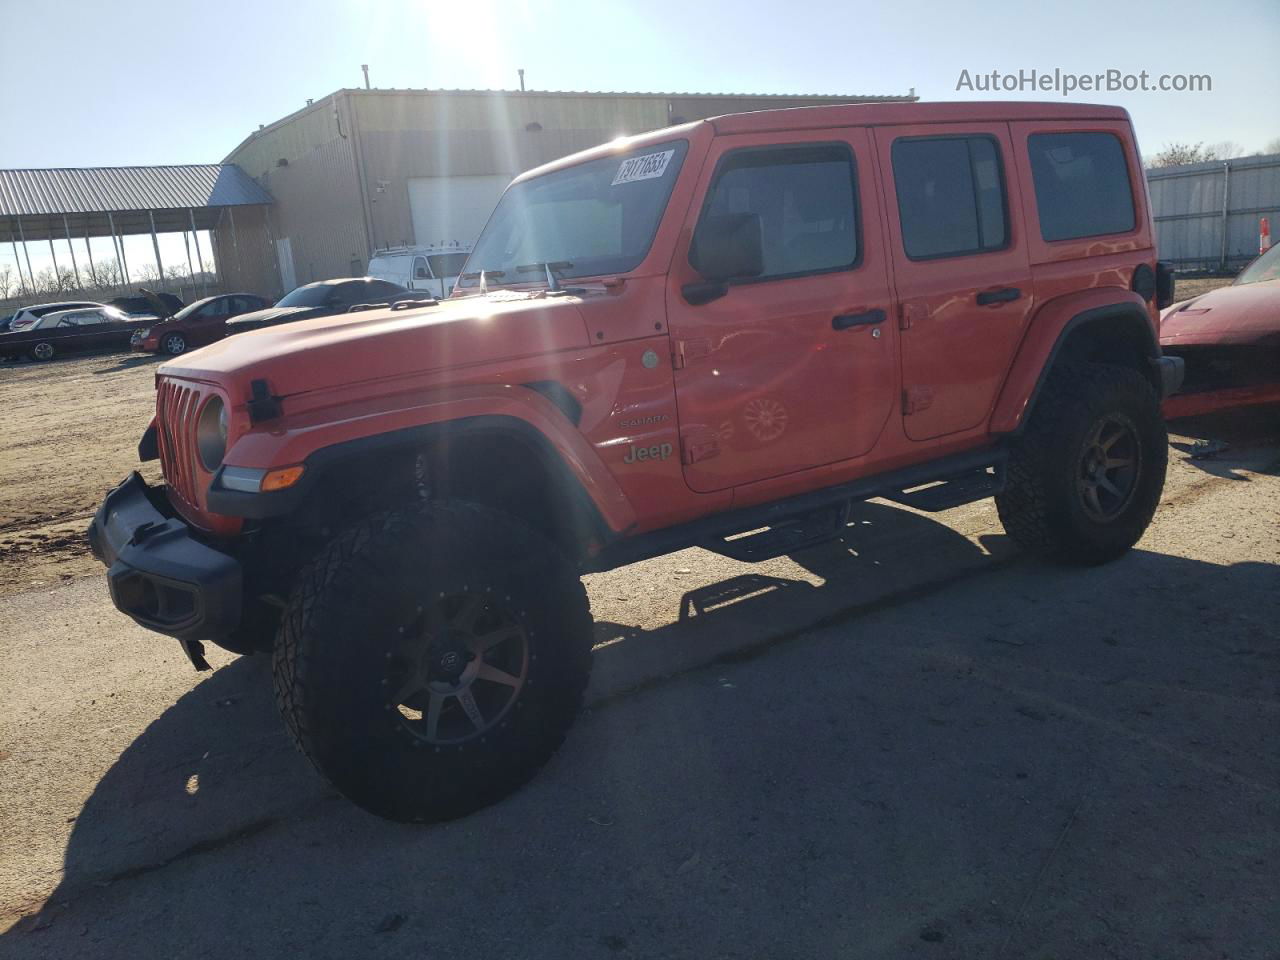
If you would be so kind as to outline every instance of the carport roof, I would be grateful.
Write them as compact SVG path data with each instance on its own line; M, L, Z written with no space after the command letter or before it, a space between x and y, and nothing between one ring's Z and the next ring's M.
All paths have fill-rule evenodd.
M200 230L211 228L226 207L272 204L271 195L235 164L195 164L162 166L0 170L0 238L5 241L23 236L28 240L65 237L68 225L75 236L108 234L113 219L118 233L149 232L152 214L158 231L190 229L192 213Z

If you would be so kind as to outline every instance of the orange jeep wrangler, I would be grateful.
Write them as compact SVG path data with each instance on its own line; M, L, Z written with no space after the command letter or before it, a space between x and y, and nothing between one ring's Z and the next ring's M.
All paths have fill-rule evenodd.
M1020 102L856 105L757 112L691 123L614 142L521 174L500 199L451 298L363 310L232 337L159 367L156 416L140 442L141 460L160 459L166 484L150 488L136 472L107 496L89 531L116 606L145 627L178 638L197 669L208 641L235 652L272 651L277 701L293 737L322 774L354 802L382 816L411 821L454 817L496 801L529 779L561 743L580 705L591 664L592 619L580 576L696 545L741 560L765 560L842 534L850 504L875 496L933 512L994 495L1005 530L1030 551L1088 564L1120 556L1144 533L1163 491L1167 450L1160 401L1180 385L1182 364L1158 349L1158 308L1171 299L1172 273L1157 262L1144 174L1127 112L1114 107Z

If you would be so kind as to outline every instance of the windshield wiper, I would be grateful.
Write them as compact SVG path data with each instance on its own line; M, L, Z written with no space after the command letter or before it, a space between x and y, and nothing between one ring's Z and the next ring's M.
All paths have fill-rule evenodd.
M555 272L572 268L574 264L569 261L546 261L516 266L517 271L522 273L539 272L544 272L549 293L567 292L561 285Z

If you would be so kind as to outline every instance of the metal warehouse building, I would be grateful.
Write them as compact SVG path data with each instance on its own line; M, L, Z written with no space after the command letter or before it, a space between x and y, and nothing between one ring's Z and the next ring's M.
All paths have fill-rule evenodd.
M812 96L345 89L252 133L223 162L240 167L269 193L275 202L237 217L235 238L226 222L216 231L224 284L230 289L250 289L274 296L312 280L363 274L372 251L390 246L474 241L507 182L516 174L555 158L627 135L715 115L776 108L858 102L915 101L914 93L894 96Z

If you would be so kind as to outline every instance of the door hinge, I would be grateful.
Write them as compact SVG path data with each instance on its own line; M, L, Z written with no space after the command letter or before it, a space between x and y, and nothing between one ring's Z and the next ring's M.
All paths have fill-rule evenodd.
M935 394L931 387L923 386L915 386L902 390L902 415L910 415L928 409L931 405Z
M899 330L909 330L913 324L926 319L928 314L927 307L923 302L900 302L899 309Z
M688 465L717 456L719 452L719 439L714 436L691 437L687 436L681 438L682 463Z
M709 355L711 351L710 339L701 338L697 339L676 341L672 356L673 368L682 370L689 362Z

